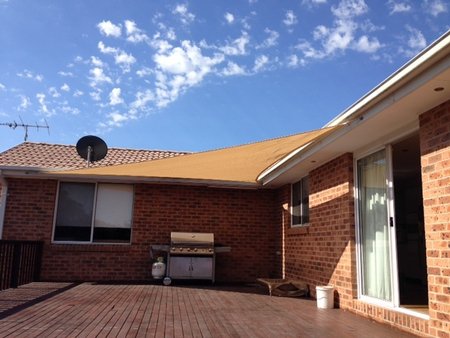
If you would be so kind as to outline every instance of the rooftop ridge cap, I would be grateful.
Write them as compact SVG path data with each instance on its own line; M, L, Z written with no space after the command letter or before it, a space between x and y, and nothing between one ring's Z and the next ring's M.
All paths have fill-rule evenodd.
M194 152L184 151L169 150L151 149L136 148L114 147L108 147L108 149L120 150L131 151L136 151L155 152L176 153L182 153L187 154L192 153ZM76 148L76 145L57 143L38 142L30 141L25 141L16 145L11 148L5 150L4 152L8 151L15 148L25 144L41 145L48 146L58 146L70 148Z

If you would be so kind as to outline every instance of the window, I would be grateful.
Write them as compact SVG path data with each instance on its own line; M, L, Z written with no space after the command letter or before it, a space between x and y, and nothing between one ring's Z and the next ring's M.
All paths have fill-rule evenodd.
M291 213L292 217L291 221L292 226L300 225L304 225L309 223L309 180L308 175L296 183L292 184L291 189L292 194L291 199Z
M59 192L55 225L54 237L54 241L87 242L126 243L130 243L131 231L131 224L133 201L133 186L121 184L101 184L87 183L61 182L59 186Z

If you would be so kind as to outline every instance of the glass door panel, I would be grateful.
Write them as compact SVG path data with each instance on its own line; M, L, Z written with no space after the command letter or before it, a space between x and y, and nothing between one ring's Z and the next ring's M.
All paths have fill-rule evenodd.
M386 301L392 302L391 265L388 214L387 171L386 150L377 152L357 161L359 196L358 202L361 250L362 294L364 295Z

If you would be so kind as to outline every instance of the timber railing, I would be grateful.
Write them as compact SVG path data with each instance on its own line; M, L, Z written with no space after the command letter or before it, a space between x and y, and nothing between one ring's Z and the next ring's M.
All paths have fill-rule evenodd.
M41 268L43 242L39 241L0 240L0 291L9 288L16 288L20 285L26 284L35 281L39 281Z

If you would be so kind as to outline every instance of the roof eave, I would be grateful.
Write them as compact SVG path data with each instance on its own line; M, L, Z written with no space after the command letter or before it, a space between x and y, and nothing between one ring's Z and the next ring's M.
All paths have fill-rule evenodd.
M5 177L7 177L45 179L80 181L110 182L125 183L145 183L160 184L179 185L202 186L218 188L247 189L259 189L263 188L262 185L257 182L227 181L222 180L204 179L177 178L163 177L155 177L116 175L93 175L63 174L37 168L22 168L4 167L0 169L0 174Z

